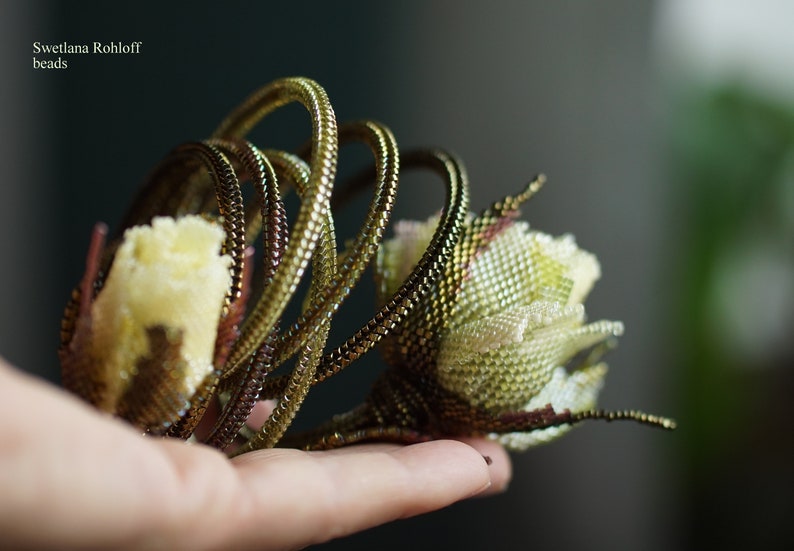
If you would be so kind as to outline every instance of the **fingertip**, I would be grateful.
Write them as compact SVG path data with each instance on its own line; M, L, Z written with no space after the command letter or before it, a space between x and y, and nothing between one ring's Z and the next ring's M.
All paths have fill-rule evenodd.
M490 470L480 451L464 442L453 440L437 440L395 449L392 453L399 457L407 468L419 474L420 479L416 482L428 487L435 487L440 499L450 503L476 495L488 490L492 485Z
M508 488L512 475L512 463L509 455L502 445L495 441L483 438L463 438L461 441L474 449L480 454L488 465L488 470L491 482L490 486L477 495L482 497L502 493Z
M491 485L489 470L480 452L460 441L440 440L405 446L390 444L365 444L334 451L306 452L284 449L263 450L240 455L232 461L253 500L268 502L262 496L277 494L281 496L280 507L291 511L288 522L282 521L269 527L273 541L287 541L298 527L303 530L301 537L305 543L317 543L372 527L393 520L410 517L442 508L482 492ZM244 524L246 529L260 534L264 523L256 512L268 508L257 505L247 508L252 514ZM311 530L305 530L310 520Z

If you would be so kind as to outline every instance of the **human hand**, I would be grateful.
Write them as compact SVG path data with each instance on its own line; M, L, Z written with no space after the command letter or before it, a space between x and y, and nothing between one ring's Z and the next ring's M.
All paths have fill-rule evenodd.
M510 459L498 444L480 439L430 442L408 446L370 444L323 452L306 452L290 449L259 450L230 459L210 447L174 440L143 437L132 427L97 412L70 395L19 372L0 361L0 548L201 549L235 548L278 549L301 547L349 534L383 523L431 511L471 496L497 492L506 486L510 477ZM493 463L488 467L482 456L489 456Z

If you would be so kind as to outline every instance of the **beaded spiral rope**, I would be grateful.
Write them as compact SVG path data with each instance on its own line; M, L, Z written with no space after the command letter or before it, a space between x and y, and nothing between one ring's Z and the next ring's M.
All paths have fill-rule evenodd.
M149 434L191 438L212 401L221 406L198 439L209 445L236 453L283 444L318 450L362 441L385 440L409 443L450 436L492 435L514 450L550 440L583 419L628 419L670 429L674 422L635 411L608 412L592 409L607 369L599 358L622 329L620 322L602 321L585 324L583 301L600 272L595 256L578 249L572 237L552 238L516 220L519 205L541 188L543 177L536 178L521 193L503 199L477 215L468 214L468 184L464 168L455 157L439 149L401 153L389 129L370 120L338 126L324 89L307 78L277 80L252 95L221 124L210 140L177 146L152 172L126 216L116 237L105 246L105 227L97 226L93 235L84 278L73 293L62 323L60 354L64 386L98 408L125 419ZM378 345L388 365L363 404L303 434L284 434L311 387L333 376ZM363 141L373 152L375 170L335 191L335 204L371 185L374 191L365 220L355 239L341 253L337 250L331 201L339 145ZM425 222L399 222L393 238L384 242L401 169L430 169L445 183L446 197L439 215ZM243 138L261 118L290 102L301 102L312 118L311 149L305 156L257 147ZM368 322L337 347L326 347L330 321L373 259L379 308ZM298 320L286 326L281 320L303 277L311 277ZM257 431L244 427L256 401L275 399L276 409ZM301 204L290 228L281 196L287 189L295 189ZM294 358L294 365L287 374L274 376L272 372ZM251 201L244 201L241 185L251 183Z

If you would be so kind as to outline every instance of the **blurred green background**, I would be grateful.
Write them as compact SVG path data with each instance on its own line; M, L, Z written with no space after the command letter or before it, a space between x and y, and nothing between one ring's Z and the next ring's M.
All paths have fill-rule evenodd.
M226 112L256 88L276 78L296 74L313 77L326 87L339 119L375 118L391 126L403 148L436 145L458 152L470 169L474 209L518 188L536 172L545 172L551 182L523 211L533 227L555 234L574 232L580 245L598 255L604 272L587 305L590 318L622 319L628 330L608 359L611 369L600 404L609 409L639 408L677 418L680 429L671 434L631 425L586 424L556 443L514 457L515 476L509 493L392 524L322 546L329 549L466 548L511 549L699 549L705 547L787 549L793 544L794 443L788 406L794 383L794 43L790 29L794 6L782 1L747 2L710 0L581 2L355 2L295 4L170 2L125 4L3 1L0 153L4 170L0 241L0 353L18 366L57 382L58 322L70 290L80 276L89 232L95 220L117 223L131 195L151 167L176 144L207 137ZM307 424L359 401L379 367L373 355L310 394L301 421ZM138 56L69 56L68 70L33 70L32 43L82 42L143 40ZM256 143L292 148L308 135L309 123L299 109L286 109L256 131ZM425 217L440 205L442 194L436 181L409 176L400 190L399 217ZM343 312L331 340L336 345L371 309L371 286L364 285ZM338 237L349 237L363 215L364 203L352 206ZM366 157L344 150L339 164L342 173L353 171Z

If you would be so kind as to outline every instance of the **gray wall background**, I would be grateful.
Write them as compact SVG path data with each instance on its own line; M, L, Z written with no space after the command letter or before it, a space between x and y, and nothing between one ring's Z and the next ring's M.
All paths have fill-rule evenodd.
M1 217L0 353L24 369L57 381L58 321L70 289L79 278L90 229L96 219L116 223L142 177L168 150L182 142L206 137L229 109L258 87L278 77L302 73L326 86L339 119L374 118L389 124L403 147L439 145L458 152L470 170L475 210L516 189L537 172L545 171L551 182L523 211L533 226L553 234L574 232L580 245L598 254L604 274L588 302L589 317L623 319L628 331L609 358L611 372L600 403L609 408L636 407L676 415L665 367L670 359L659 313L664 297L664 234L674 219L665 209L656 130L660 106L651 42L653 2L621 0L608 3L550 2L347 2L292 5L232 2L202 7L189 3L113 5L93 1L70 5L42 0L3 4L1 60L6 77L2 81L2 165L5 171ZM592 423L553 444L515 457L513 485L506 495L462 503L447 510L385 526L326 546L330 548L437 548L668 549L683 545L676 509L675 465L669 452L672 436L634 426ZM69 70L33 71L31 45L35 42L144 41L139 56L69 56ZM321 411L342 409L359 399L374 371L361 364L309 399ZM298 110L277 116L255 135L260 143L294 146L307 134L308 124ZM440 203L437 187L420 179L405 184L399 210L403 216L425 217ZM350 308L366 308L368 295Z

